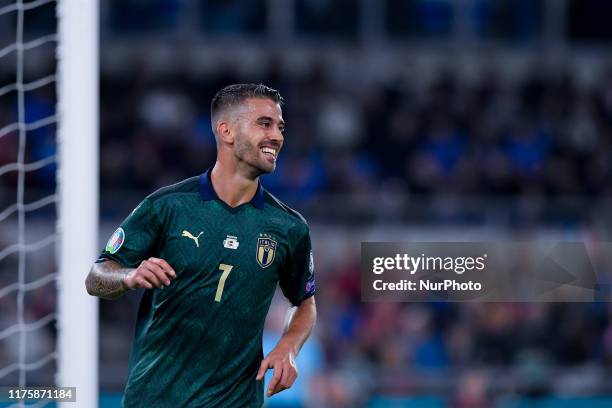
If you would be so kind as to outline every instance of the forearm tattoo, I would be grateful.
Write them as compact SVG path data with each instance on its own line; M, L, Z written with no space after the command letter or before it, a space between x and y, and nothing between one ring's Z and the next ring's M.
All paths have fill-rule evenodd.
M127 289L123 282L123 279L132 269L122 267L114 261L106 261L104 262L94 264L86 280L86 287L89 294L95 296L107 299L116 299L125 293Z

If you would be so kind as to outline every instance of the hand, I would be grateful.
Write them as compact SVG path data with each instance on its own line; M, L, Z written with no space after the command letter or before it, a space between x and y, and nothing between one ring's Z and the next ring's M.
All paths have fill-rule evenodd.
M277 346L274 350L271 351L268 355L261 363L256 379L258 381L263 379L266 372L269 368L273 368L274 370L272 378L268 387L267 394L268 397L291 387L295 381L298 375L293 353L287 348Z
M163 289L164 285L166 286L170 285L171 279L176 278L176 273L170 265L165 260L152 257L147 260L142 261L139 266L128 274L123 280L123 284L129 289L133 289L142 288L151 289L154 287Z

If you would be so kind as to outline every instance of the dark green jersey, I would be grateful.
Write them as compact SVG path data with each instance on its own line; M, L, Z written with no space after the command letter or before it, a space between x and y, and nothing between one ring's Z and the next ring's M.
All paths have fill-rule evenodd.
M295 305L314 294L315 287L309 230L302 216L285 206L260 186L251 202L232 208L217 198L207 173L159 190L145 199L121 225L109 241L99 260L113 260L128 267L137 267L141 261L152 256L166 260L176 271L177 277L168 287L146 291L141 301L124 400L124 407L260 407L263 403L263 382L254 380L262 358L262 336L265 319L278 281L285 296Z

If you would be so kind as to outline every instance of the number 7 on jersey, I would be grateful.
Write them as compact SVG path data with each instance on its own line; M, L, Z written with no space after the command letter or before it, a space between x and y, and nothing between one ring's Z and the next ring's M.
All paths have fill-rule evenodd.
M221 264L220 263L219 268L222 272L218 285L216 292L215 299L216 302L220 302L224 288L225 282L229 274L233 268L233 265Z

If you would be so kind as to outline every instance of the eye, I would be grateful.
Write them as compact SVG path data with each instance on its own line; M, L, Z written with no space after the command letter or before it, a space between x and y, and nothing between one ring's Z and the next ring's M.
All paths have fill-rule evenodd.
M260 121L260 125L265 128L269 128L270 126L270 122L266 121L262 121L261 123Z

